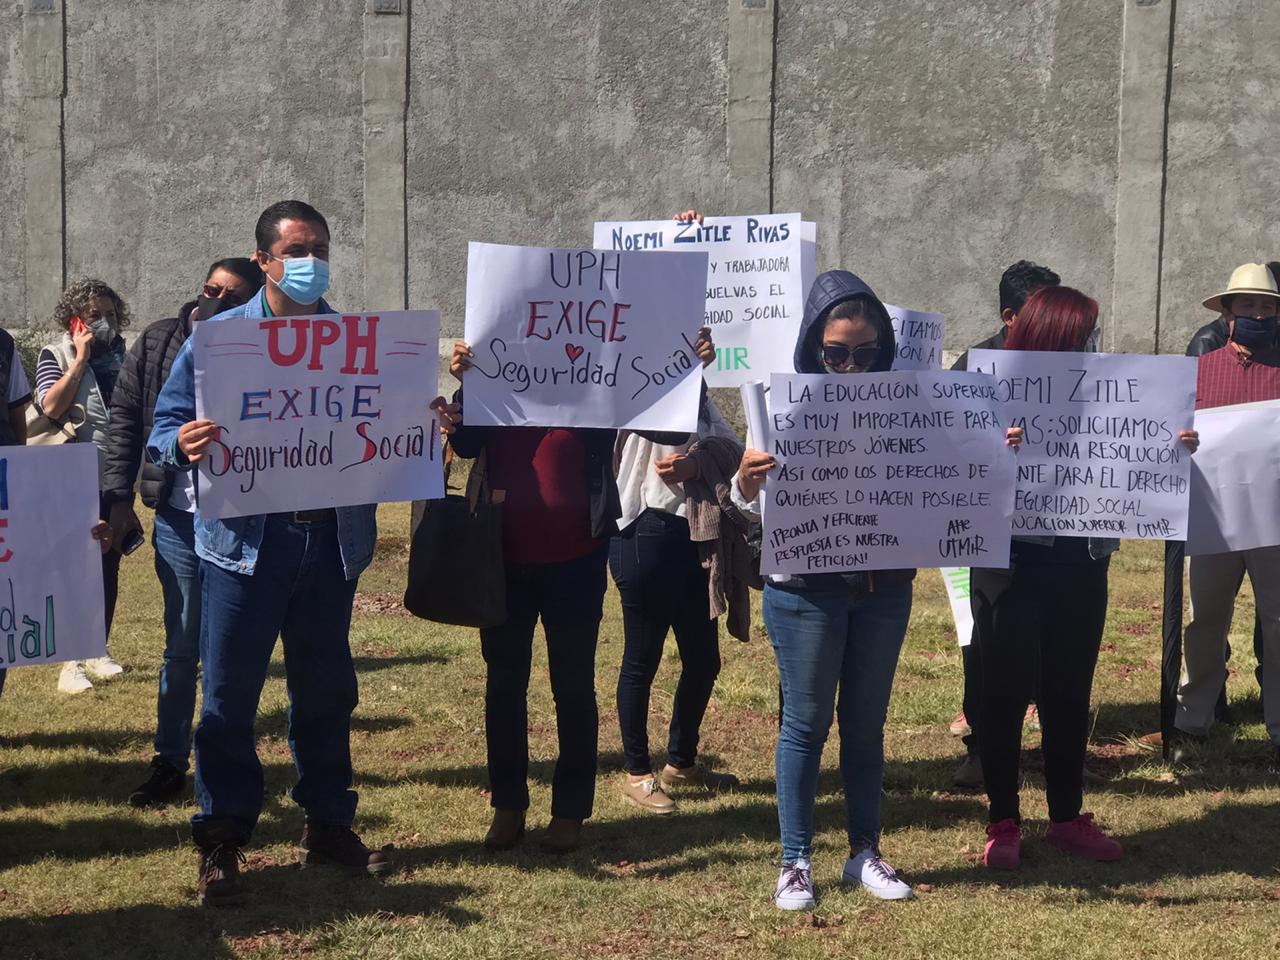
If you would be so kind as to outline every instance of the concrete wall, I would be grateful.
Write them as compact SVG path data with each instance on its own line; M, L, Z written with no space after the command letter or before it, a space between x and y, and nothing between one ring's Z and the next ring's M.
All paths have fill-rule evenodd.
M1195 329L1213 318L1199 301L1224 289L1234 266L1244 262L1280 260L1280 221L1276 215L1280 184L1280 4L1272 0L1235 0L1227 2L1186 2L1178 3L1169 119L1168 176L1160 320L1160 346L1163 351L1180 352Z
M860 271L888 300L947 313L953 349L986 335L995 321L996 281L1005 264L1022 256L1045 262L1100 300L1122 348L1180 350L1203 315L1194 304L1243 260L1280 256L1280 228L1266 218L1280 113L1273 94L1280 69L1266 43L1280 33L1280 4L1270 0L1177 4L1172 0L653 0L257 0L6 0L0 7L0 321L12 327L44 320L67 274L97 273L121 289L141 322L167 314L193 291L212 258L251 252L253 222L264 205L287 195L308 198L329 216L334 233L334 302L345 307L437 306L449 335L461 332L466 240L575 244L586 242L593 219L663 216L692 204L710 213L797 209L819 222L819 261Z
M997 279L1008 264L1023 257L1052 266L1068 282L1099 298L1110 290L1116 168L1116 95L1119 88L1121 4L1113 0L965 0L934 4L881 0L852 4L835 0L781 5L778 31L775 207L806 212L818 222L819 268L841 266L863 276L881 296L901 306L944 312L948 318L948 344L955 348L988 337L998 324Z
M508 0L502 3L415 2L410 27L408 151L409 289L411 302L440 306L447 334L462 333L467 240L556 246L590 244L594 220L664 217L694 205L709 210L723 209L726 201L726 6L723 0L650 0L635 2Z

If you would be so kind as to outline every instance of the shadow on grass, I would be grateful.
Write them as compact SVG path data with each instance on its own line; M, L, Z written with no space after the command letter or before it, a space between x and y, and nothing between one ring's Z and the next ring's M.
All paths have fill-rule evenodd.
M404 666L444 665L450 663L450 658L437 653L418 653L414 654L396 654L385 656L361 655L353 655L353 662L357 675ZM287 676L284 662L273 660L268 669L268 678L283 679Z
M1280 846L1271 841L1280 829L1280 806L1273 804L1247 803L1217 805L1199 818L1175 821L1157 828L1117 837L1125 845L1126 859L1117 863L1094 863L1071 857L1043 842L1044 824L1024 824L1021 868L1015 872L995 874L979 863L964 867L955 867L915 874L912 880L934 884L991 883L1010 888L1051 885L1089 891L1096 897L1127 902L1148 902L1153 898L1115 888L1124 884L1156 885L1176 879L1216 876L1227 870L1270 881L1280 869Z
M202 908L194 904L195 859L193 854L191 906L144 905L81 914L71 909L61 915L0 920L0 943L5 944L5 956L66 960L107 956L230 958L262 953L272 956L310 956L334 924L367 918L393 930L397 924L411 924L419 918L440 917L458 929L478 923L483 917L457 906L457 901L475 892L467 886L396 882L386 883L282 866L249 870L244 877L250 900L244 907Z

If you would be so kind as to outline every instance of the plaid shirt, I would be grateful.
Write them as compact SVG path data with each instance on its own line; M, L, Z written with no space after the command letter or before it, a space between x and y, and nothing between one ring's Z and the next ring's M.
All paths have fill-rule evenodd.
M1199 357L1196 408L1200 409L1270 400L1280 399L1280 360L1273 351L1264 356L1257 354L1246 358L1229 343L1225 346Z

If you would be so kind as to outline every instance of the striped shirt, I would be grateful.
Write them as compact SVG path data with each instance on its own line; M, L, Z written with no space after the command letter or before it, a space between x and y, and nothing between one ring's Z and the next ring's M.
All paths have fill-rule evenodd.
M1252 357L1244 357L1230 343L1199 358L1196 403L1196 409L1200 409L1280 399L1280 359L1270 350L1266 356L1256 354Z
M35 395L38 401L42 406L47 392L63 377L63 372L56 357L51 350L43 349L39 355L36 371L35 384Z

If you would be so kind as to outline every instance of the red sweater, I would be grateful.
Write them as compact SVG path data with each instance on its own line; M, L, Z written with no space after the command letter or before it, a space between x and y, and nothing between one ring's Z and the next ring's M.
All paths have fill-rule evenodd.
M506 491L503 510L504 554L507 564L551 564L578 559L600 548L604 542L591 537L590 506L585 477L585 450L580 434L574 429L517 427L501 429L501 440L487 444L489 488Z

